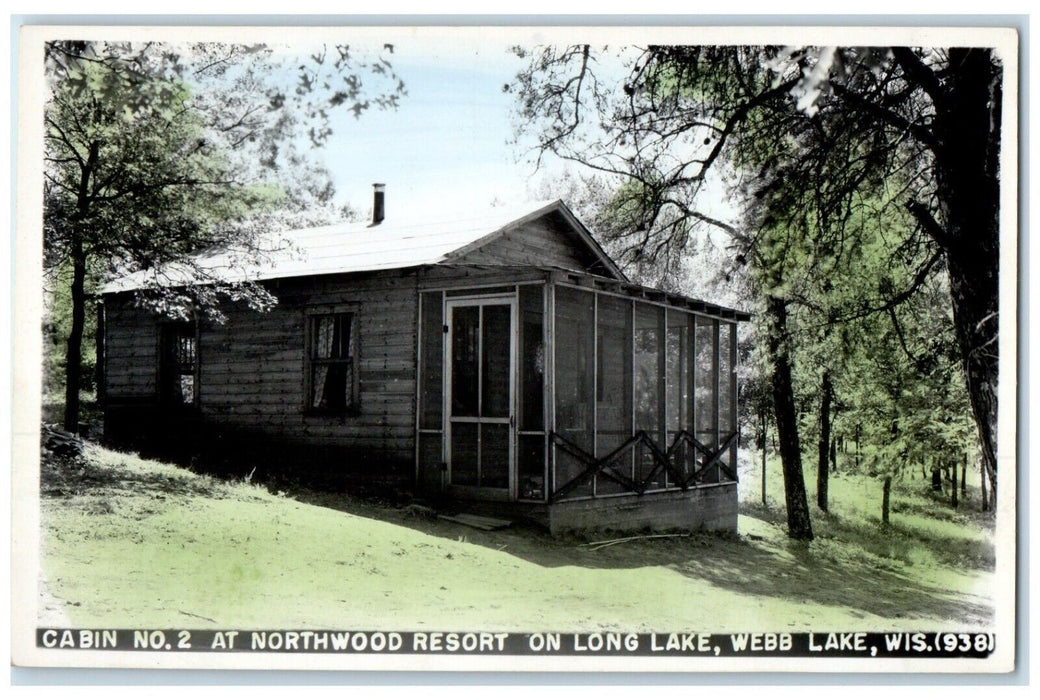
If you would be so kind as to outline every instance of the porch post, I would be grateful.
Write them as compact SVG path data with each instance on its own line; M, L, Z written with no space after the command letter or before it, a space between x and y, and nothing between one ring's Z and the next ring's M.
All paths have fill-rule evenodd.
M545 285L545 322L546 343L544 352L545 372L546 429L545 436L546 449L545 470L545 496L546 502L552 502L552 494L556 492L555 451L551 437L556 432L555 393L556 386L555 357L555 323L556 319L555 304L555 287L550 278Z

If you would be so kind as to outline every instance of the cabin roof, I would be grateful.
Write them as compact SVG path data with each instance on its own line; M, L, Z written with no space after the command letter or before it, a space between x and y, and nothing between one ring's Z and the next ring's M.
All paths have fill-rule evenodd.
M261 249L269 251L260 263L243 261L240 256L227 251L216 251L200 254L195 260L211 276L228 282L269 280L318 275L398 269L450 262L493 241L507 232L544 216L556 213L566 221L578 240L586 246L607 271L619 281L628 281L625 276L594 239L588 230L561 200L550 200L513 207L496 207L484 212L474 212L432 220L423 218L386 220L376 225L369 223L345 223L313 228L267 234L260 242ZM155 277L155 272L136 272L110 281L101 289L103 293L130 291L147 286ZM162 271L163 284L175 286L193 281L186 269L168 268Z

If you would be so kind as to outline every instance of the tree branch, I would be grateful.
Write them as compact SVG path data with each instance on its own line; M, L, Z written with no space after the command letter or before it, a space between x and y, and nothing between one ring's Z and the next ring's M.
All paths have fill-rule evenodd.
M945 94L938 76L929 68L910 47L892 47L893 54L912 84L918 84L931 98L934 105L938 108L945 99Z
M937 142L934 135L924 126L910 122L904 117L887 109L838 83L834 83L833 87L835 95L851 105L871 116L898 129L909 132L916 138L933 150L937 149Z

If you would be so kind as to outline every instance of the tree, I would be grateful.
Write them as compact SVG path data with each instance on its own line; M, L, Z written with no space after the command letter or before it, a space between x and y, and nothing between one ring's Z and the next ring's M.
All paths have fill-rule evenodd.
M248 283L228 284L194 262L191 254L217 247L237 251L241 264L258 261L266 252L257 235L274 222L331 197L330 185L297 143L305 136L316 147L329 138L328 109L347 108L359 115L371 106L393 107L404 89L385 58L372 63L356 62L348 47L336 47L333 59L322 49L288 73L279 68L279 60L268 47L207 44L188 46L63 41L45 46L50 95L45 110L44 266L56 279L60 270L68 270L71 317L66 350L64 427L74 432L78 427L81 360L89 280L105 274L141 272L149 288L140 300L167 314L182 316L215 308L221 298L232 298L263 310L276 301L262 286ZM357 71L369 71L390 84L385 91L368 96ZM192 284L171 286L166 274L175 269ZM286 82L295 74L296 88Z
M899 197L887 197L885 207L911 214L915 225L914 245L933 249L906 289L890 289L878 303L856 312L865 315L903 304L942 261L949 279L956 341L985 464L995 477L998 216L1002 73L999 57L988 48L781 49L776 47L652 46L609 54L587 46L551 47L516 51L530 60L513 85L519 111L539 157L549 154L627 179L634 185L626 202L634 227L641 235L639 255L680 254L696 226L712 225L740 237L735 228L703 207L719 190L717 181L732 166L737 178L801 184L820 221L815 230L846 242L846 223L862 204L849 194L897 175L903 184ZM787 151L813 155L805 160L762 157ZM753 229L743 241L745 248L757 244Z

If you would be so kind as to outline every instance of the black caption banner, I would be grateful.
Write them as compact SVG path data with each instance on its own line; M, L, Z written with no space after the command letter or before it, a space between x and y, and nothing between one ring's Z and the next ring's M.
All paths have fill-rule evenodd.
M982 632L800 633L713 634L705 633L620 633L391 632L375 631L291 630L257 631L250 630L120 629L84 629L38 628L36 634L38 648L106 651L195 652L255 652L345 654L409 654L615 656L710 657L814 657L879 658L988 658L995 649L995 634Z

